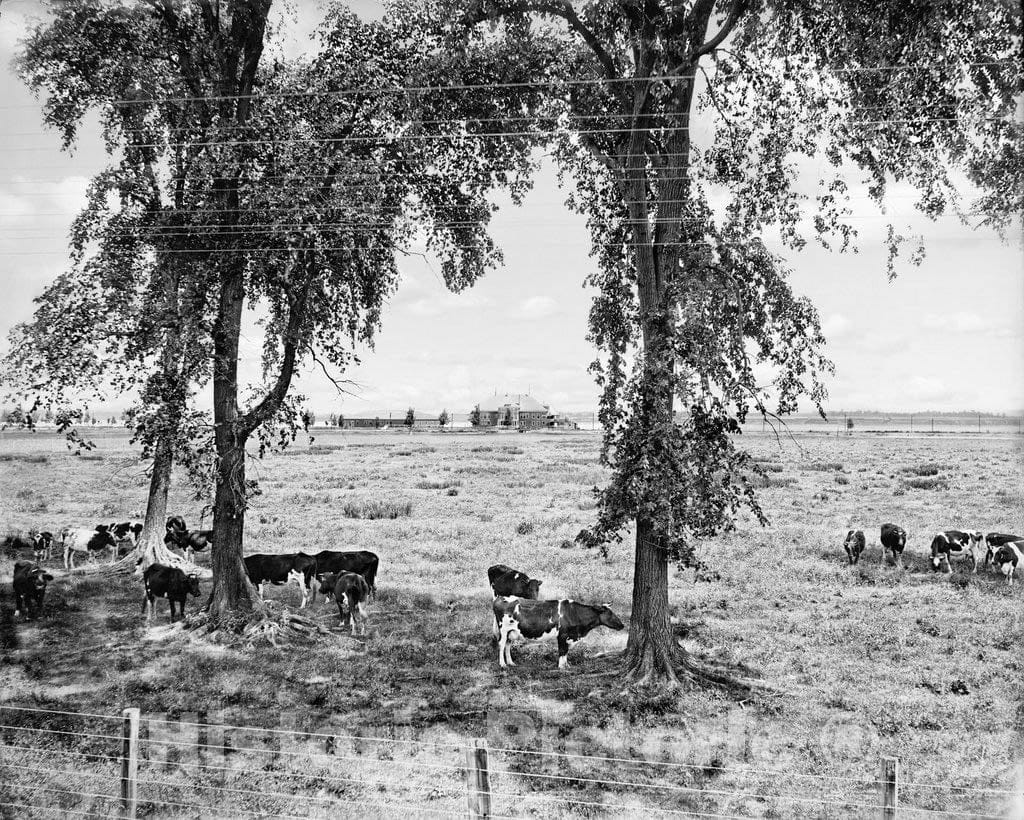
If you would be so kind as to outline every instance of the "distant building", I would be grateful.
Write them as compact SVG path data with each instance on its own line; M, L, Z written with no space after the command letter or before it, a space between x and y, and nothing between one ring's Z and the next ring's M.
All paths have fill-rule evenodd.
M376 429L388 426L388 419L382 419L379 417L346 417L343 417L338 426L344 428L365 428Z
M479 403L481 427L497 428L506 427L510 429L529 430L546 428L549 424L550 409L528 394L497 394L483 400Z

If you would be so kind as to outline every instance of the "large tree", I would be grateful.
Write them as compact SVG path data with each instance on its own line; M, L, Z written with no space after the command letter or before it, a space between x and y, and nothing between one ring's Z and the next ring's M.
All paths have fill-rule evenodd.
M1021 125L1013 117L1020 92L1020 5L1008 0L837 2L822 5L798 0L697 0L685 3L609 0L452 0L472 50L487 36L515 42L525 52L554 39L562 44L547 74L536 77L547 98L546 117L526 124L548 133L559 166L576 187L569 204L587 216L597 263L589 282L599 290L590 315L590 335L601 354L591 367L601 388L604 463L614 468L611 482L601 491L598 521L581 540L602 545L635 522L633 605L625 664L630 681L676 684L681 674L698 674L672 638L669 619L669 561L691 557L694 541L730 529L744 506L764 521L748 476L752 466L734 439L751 409L766 415L792 412L803 395L821 410L829 367L815 308L790 290L785 262L765 244L773 238L796 250L812 239L843 249L856 247L856 223L849 218L851 178L866 180L871 198L881 206L892 181L908 181L919 190L918 210L931 217L952 211L967 219L972 210L1001 229L1021 214ZM812 197L802 194L811 160L823 162ZM961 173L982 188L982 196L965 205ZM904 240L896 226L889 227L890 267Z
M156 306L147 341L151 368L146 382L179 399L186 382L169 383L165 362L183 349L204 351L212 383L215 458L213 587L207 609L215 620L261 609L241 563L245 507L255 484L246 477L246 444L257 435L262 454L277 423L294 426L298 411L289 395L298 364L308 358L325 370L347 366L357 345L371 341L385 300L398 283L398 257L416 241L440 258L447 285L458 291L501 258L485 231L492 208L487 194L499 185L518 197L526 188L530 140L474 139L459 112L488 121L512 115L506 101L480 96L419 93L409 87L519 80L517 62L485 50L463 60L440 59L439 36L444 18L434 9L399 8L383 22L364 23L340 6L329 12L322 51L314 60L263 62L271 0L114 3L92 0L57 7L54 19L36 31L33 62L25 64L33 84L48 91L47 116L70 135L88 110L99 110L110 146L124 154L124 161L94 182L92 207L79 221L75 236L100 245L76 282L141 314ZM255 317L264 328L263 381L244 396L239 383L240 337L244 320ZM122 200L112 214L104 207L111 190ZM174 372L188 378L194 374L176 358ZM137 294L145 286L154 292L146 303ZM101 358L116 354L109 346L95 353ZM193 349L186 338L209 343Z

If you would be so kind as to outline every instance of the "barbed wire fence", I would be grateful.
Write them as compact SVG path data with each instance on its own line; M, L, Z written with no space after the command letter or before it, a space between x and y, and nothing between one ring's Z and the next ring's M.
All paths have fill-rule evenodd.
M0 705L0 817L239 817L284 818L335 817L339 811L358 810L373 816L504 818L566 816L733 818L765 817L1000 818L1024 807L1024 782L1014 789L902 781L897 758L882 757L876 778L787 771L517 748L513 743L490 746L486 739L432 740L270 728L207 721L201 712L194 721L145 716L135 707L119 715ZM915 805L924 792L964 795L984 811L945 810Z

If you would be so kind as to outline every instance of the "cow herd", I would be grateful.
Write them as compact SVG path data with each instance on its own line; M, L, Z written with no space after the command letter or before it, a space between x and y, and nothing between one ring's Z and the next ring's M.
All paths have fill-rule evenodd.
M992 566L1006 578L1009 585L1013 584L1014 573L1017 567L1024 562L1024 537L996 532L985 534L979 531L945 530L934 534L930 547L930 560L933 572L944 568L947 573L952 573L952 559L954 555L963 555L973 574L977 573L979 566ZM907 533L902 527L889 523L881 525L880 535L882 564L891 556L893 562L902 569L903 563L902 557L907 541ZM858 529L849 529L843 545L850 565L856 565L866 547L865 531Z
M500 563L487 569L492 594L493 633L500 667L515 666L511 656L511 640L553 638L558 646L558 668L566 668L569 647L600 625L619 631L625 626L607 605L584 604L567 599L539 600L541 581ZM350 625L353 634L365 633L368 620L367 601L375 595L379 558L374 552L324 550L317 553L254 554L243 557L244 570L263 600L267 586L296 585L300 595L300 609L313 604L319 591L327 602L335 600L343 628ZM953 555L963 555L974 573L981 566L994 566L1012 586L1016 567L1024 562L1024 537L994 532L947 530L935 534L929 547L932 570L951 572ZM52 533L44 531L8 538L6 545L13 550L32 548L36 562L15 562L13 582L16 615L39 615L47 585L54 578L40 564L50 558L56 542ZM74 569L75 555L85 555L90 562L106 551L114 561L124 546L136 547L143 528L137 521L97 525L94 529L63 529L59 535L65 569ZM199 577L177 567L157 563L147 566L142 574L144 590L143 610L151 620L158 597L168 600L171 622L183 617L188 596L200 596ZM166 521L165 545L181 552L189 561L213 543L213 530L189 530L182 516L172 516ZM880 527L881 563L890 560L902 569L908 534L902 527L887 522ZM868 542L862 529L849 529L843 545L850 565L857 565Z

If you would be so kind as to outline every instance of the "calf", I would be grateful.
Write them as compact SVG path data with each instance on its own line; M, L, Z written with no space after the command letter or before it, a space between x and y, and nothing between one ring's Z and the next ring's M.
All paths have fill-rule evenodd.
M51 556L54 537L52 533L48 531L44 531L35 534L33 537L33 553L37 561L49 560Z
M880 563L885 565L887 551L892 553L894 562L899 568L903 569L902 555L906 545L907 535L903 528L895 524L887 523L881 526L880 539L882 547Z
M362 575L354 572L327 573L320 581L320 587L327 599L333 596L338 605L342 626L351 622L352 635L356 634L358 630L365 635L368 618L366 603L369 593L369 586Z
M66 569L73 569L73 553L85 553L91 561L96 553L105 550L110 550L112 561L117 556L117 542L107 525L98 525L93 531L85 528L77 529L66 529L61 532L62 540L64 565Z
M375 580L379 565L379 558L375 553L368 551L341 551L323 550L314 556L316 564L316 574L318 578L327 574L337 574L343 572L351 572L361 575L367 583L369 589L374 598L376 591Z
M1011 542L1022 540L1021 536L1009 534L991 532L985 535L985 540L987 548L984 563L987 567L992 559L995 551L998 547Z
M163 597L169 601L171 623L175 622L175 603L180 605L180 617L184 618L185 605L188 594L198 598L200 591L198 575L188 574L178 568L155 563L146 568L143 574L145 597L142 610L147 613L147 620L151 619L155 611L155 599Z
M933 571L937 571L945 561L947 574L952 572L951 559L952 553L961 553L969 548L969 554L972 564L972 571L976 573L981 554L982 533L975 531L967 531L950 530L936 533L931 544L931 560Z
M316 572L316 562L314 557L301 553L271 555L267 554L256 554L244 557L244 562L247 574L251 582L258 587L260 598L264 599L264 584L269 583L276 586L295 581L302 597L300 608L304 608L310 600L309 594Z
M531 579L525 574L502 564L490 566L487 572L489 582L494 597L508 597L513 596L533 600L538 599L541 580Z
M31 617L35 617L41 614L44 595L48 582L53 580L54 576L46 572L37 564L30 562L18 562L14 564L13 585L15 604L15 618L24 612Z
M844 543L844 548L847 554L850 565L856 565L859 561L861 555L865 549L866 543L864 532L861 530L849 530Z
M1024 563L1024 539L1006 543L996 548L993 557L994 566L1006 577L1009 585L1013 586L1013 577L1015 570L1019 564Z
M199 530L167 529L164 540L165 545L182 550L190 563L194 563L194 554L205 549L213 544L214 530Z
M586 636L590 631L599 626L606 626L617 631L624 628L623 622L605 605L587 605L568 600L527 600L512 596L499 596L494 599L492 608L495 618L494 630L498 641L499 664L502 668L515 665L511 658L510 638L517 637L535 640L551 637L556 638L558 649L558 669L565 669L567 665L567 656L570 645Z

